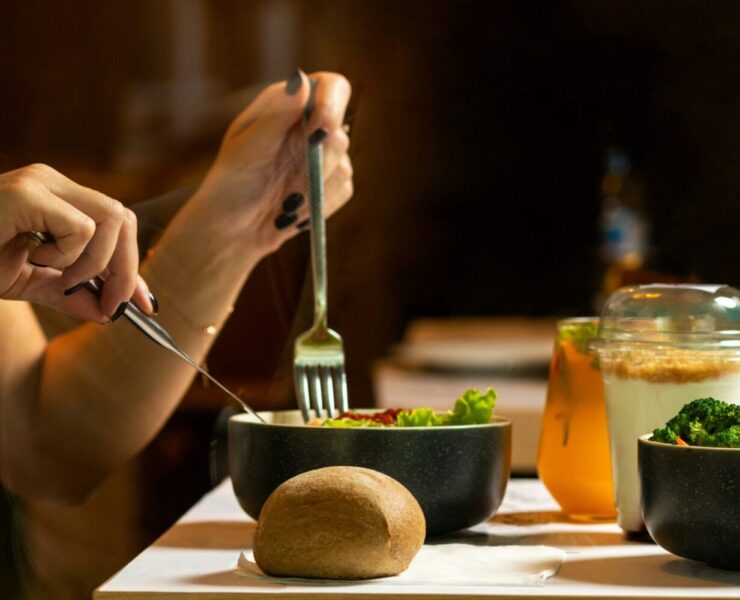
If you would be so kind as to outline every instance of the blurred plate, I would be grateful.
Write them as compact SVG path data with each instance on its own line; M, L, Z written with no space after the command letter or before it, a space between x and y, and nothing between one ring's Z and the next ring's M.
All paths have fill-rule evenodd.
M402 342L393 349L392 357L396 363L417 368L445 371L492 371L534 369L547 369L552 351L555 333L555 319L496 318L476 318L472 319L428 319L416 321L409 326Z
M396 360L407 365L436 370L502 370L525 367L546 367L549 362L552 349L552 339L543 342L526 339L502 342L455 341L428 342L422 345L402 345L397 347L393 355Z

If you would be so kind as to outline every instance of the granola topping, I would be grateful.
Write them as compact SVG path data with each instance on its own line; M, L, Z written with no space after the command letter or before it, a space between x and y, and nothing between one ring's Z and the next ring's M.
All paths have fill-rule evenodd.
M658 351L639 349L633 349L601 355L601 368L603 373L625 379L638 379L653 383L686 383L717 379L727 374L740 373L740 362L736 354L730 353L705 352L682 349L663 349Z

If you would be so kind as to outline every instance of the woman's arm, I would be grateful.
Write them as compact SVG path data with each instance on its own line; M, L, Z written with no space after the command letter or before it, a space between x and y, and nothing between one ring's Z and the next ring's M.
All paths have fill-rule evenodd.
M231 125L212 170L187 204L177 213L140 270L160 301L159 321L194 359L202 360L223 325L248 275L261 259L299 231L298 225L308 216L305 204L293 209L305 187L303 169L306 136L323 140L326 169L327 213L337 209L352 196L351 167L347 153L348 139L340 127L350 90L344 77L318 73L317 107L306 129L302 116L309 94L307 77L300 72L290 81L269 86ZM11 400L3 389L2 440L3 479L16 493L75 501L83 498L111 469L133 456L153 438L179 402L194 377L193 369L143 336L126 322L104 326L88 324L46 342L26 307L0 305L0 326L7 321L25 322L11 336L25 348L12 359ZM1 348L4 357L11 348Z

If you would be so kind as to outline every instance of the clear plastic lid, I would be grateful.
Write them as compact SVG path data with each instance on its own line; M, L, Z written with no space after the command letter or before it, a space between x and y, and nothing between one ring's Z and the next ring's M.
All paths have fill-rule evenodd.
M740 350L740 290L724 285L680 285L652 284L622 288L612 294L604 305L600 319L598 339L592 344L598 349L612 348L616 345L658 345L701 349Z

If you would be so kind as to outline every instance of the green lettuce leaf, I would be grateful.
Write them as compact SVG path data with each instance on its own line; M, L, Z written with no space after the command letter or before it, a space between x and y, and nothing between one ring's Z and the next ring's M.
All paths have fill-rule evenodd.
M396 425L399 427L422 427L442 425L442 417L437 415L432 408L419 408L409 411L403 411L398 414Z
M415 427L481 424L488 423L492 417L497 395L493 389L489 388L483 395L476 389L470 389L457 399L453 410L445 413L437 413L429 408L419 408L409 411L402 411L397 418L397 427Z

